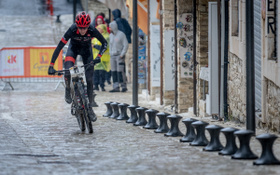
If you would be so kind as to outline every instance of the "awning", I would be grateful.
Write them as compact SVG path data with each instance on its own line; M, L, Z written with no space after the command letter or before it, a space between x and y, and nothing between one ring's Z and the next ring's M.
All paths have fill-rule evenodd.
M148 34L148 1L146 0L138 0L137 3L137 11L138 19L137 17L138 23L138 27L146 34ZM129 8L129 12L131 19L133 16L133 10L132 6L133 0L127 0L126 3ZM154 0L152 1L157 1L158 3L156 16L159 20L159 0Z
M148 27L147 29L148 23L148 12L147 8L148 8L147 0L138 0L137 3L137 15L138 27L146 34L148 34ZM127 5L129 8L130 17L133 18L133 0L127 0Z

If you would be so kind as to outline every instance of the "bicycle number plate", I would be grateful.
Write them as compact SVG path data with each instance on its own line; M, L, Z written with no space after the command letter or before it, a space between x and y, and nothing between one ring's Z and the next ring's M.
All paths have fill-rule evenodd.
M70 68L69 69L71 76L72 77L76 77L83 76L84 72L83 73L83 68L75 66Z

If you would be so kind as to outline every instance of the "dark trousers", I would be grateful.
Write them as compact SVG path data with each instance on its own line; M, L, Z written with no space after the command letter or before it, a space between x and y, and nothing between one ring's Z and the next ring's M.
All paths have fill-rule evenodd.
M105 73L105 80L109 83L111 83L111 69L110 71Z
M65 69L69 69L70 67L74 66L77 56L77 55L81 55L82 57L83 64L85 64L89 63L92 59L92 50L90 44L89 47L80 47L74 46L70 43L68 47L64 64ZM90 103L92 101L93 89L93 85L92 76L94 71L94 67L88 65L86 68L85 72L85 76L87 85L87 92L89 99ZM70 82L71 77L70 72L66 72L65 75L64 75L66 88L70 88Z
M94 70L94 77L93 75L94 79L93 77L94 84L96 87L97 89L98 85L102 88L104 88L105 79L106 71L104 70Z

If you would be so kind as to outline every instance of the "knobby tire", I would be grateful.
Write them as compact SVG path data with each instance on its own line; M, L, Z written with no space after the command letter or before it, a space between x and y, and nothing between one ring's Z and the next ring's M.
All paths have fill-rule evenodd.
M81 99L84 106L83 114L86 125L89 133L93 133L93 130L92 123L89 116L88 112L89 106L88 100L86 98L85 92L83 87L82 84L78 84L78 89L81 96Z
M85 127L85 123L83 115L84 115L82 111L79 109L76 96L74 92L75 91L72 82L71 85L71 91L72 101L73 99L71 109L72 110L72 106L74 106L75 110L75 116L77 120L79 127L82 132L84 132L86 128ZM81 96L78 94L77 94L77 95ZM70 112L72 113L72 111Z

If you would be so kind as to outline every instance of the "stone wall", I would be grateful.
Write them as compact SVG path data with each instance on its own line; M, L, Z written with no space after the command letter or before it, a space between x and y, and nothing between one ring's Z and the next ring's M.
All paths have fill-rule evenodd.
M262 124L261 127L271 129L269 130L276 131L280 131L280 91L280 87L271 81L267 79L266 80L267 87L266 90L266 97L265 101L266 105L265 116L261 116L266 118L265 123Z
M229 57L228 78L228 94L229 114L229 119L232 120L236 120L242 123L245 123L246 119L246 73L244 68L245 66L243 60L231 53L229 53Z

